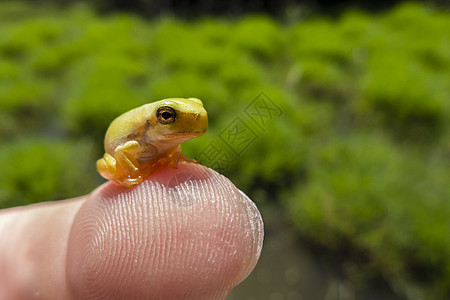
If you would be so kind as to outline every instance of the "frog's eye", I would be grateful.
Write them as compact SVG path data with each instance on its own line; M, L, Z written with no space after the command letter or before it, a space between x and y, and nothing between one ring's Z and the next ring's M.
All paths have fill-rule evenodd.
M158 109L156 113L157 120L162 124L170 124L174 122L176 117L176 113L174 109L168 106L163 106L159 108Z

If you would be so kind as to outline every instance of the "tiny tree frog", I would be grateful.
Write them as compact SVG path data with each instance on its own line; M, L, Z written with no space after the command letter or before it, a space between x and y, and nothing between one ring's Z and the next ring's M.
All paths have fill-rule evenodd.
M125 186L130 187L141 182L148 175L161 166L171 166L176 168L180 161L194 162L182 154L180 144L186 141L204 134L208 126L208 117L201 100L194 98L171 98L147 104L124 113L112 121L106 133L104 142L105 150L104 156L97 161L97 171L105 178Z

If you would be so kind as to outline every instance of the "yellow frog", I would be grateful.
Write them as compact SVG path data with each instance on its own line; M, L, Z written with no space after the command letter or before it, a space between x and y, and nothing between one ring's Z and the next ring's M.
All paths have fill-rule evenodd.
M188 140L202 135L206 132L208 125L207 113L204 108L201 100L194 98L171 98L144 105L124 113L111 122L105 136L105 155L97 161L97 171L105 178L125 186L130 187L141 182L148 175L160 167L169 165L176 168L180 161L195 162L182 154L180 144Z

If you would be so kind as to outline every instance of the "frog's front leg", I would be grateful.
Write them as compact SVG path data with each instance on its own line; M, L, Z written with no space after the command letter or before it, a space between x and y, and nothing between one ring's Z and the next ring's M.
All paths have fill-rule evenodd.
M182 153L181 145L178 145L172 152L168 153L166 157L167 163L169 165L173 168L177 168L179 163L182 162L194 163L198 163L198 161L189 158Z

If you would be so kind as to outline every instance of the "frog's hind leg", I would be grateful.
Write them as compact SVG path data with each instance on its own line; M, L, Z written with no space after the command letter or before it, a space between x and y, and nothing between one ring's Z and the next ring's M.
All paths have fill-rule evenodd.
M139 144L137 141L129 141L124 144L117 147L114 152L116 158L118 163L129 176L135 173L139 170L139 162L134 158L138 156Z
M120 179L124 185L131 187L131 186L142 182L143 178L143 170L141 170L141 165L136 158L139 157L140 146L137 141L129 141L124 144L119 146L115 150L115 156L120 167L124 173L123 177Z

